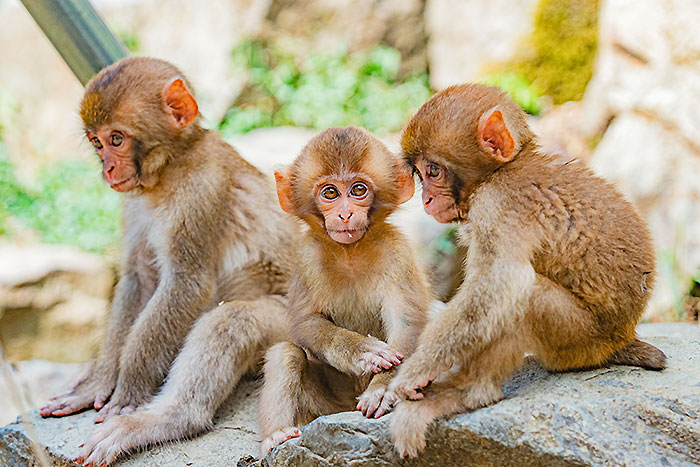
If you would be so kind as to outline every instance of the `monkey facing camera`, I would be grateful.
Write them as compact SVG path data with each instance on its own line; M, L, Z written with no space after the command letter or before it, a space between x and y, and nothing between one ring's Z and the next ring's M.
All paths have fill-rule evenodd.
M274 447L300 434L298 428L319 416L356 408L368 417L378 418L392 409L397 397L387 386L402 358L411 354L426 321L431 301L427 286L408 241L386 218L414 194L414 181L401 162L377 139L360 128L329 128L311 140L291 166L275 174L280 205L285 211L302 219L307 228L295 248L297 269L290 286L289 307L292 323L292 341L275 345L268 351L264 368L265 380L259 404L259 421L262 439L261 454L265 455Z
M475 84L453 86L435 95L422 106L402 132L402 156L423 184L422 199L425 211L440 222L460 222L460 242L468 249L464 269L464 281L443 312L428 323L414 354L403 362L389 388L403 400L396 408L389 429L398 454L413 457L425 446L425 430L436 417L490 405L502 398L501 385L521 364L526 353L534 354L549 370L561 371L621 364L662 371L666 357L660 350L636 338L635 328L649 299L655 278L654 252L648 228L632 206L613 187L576 161L566 163L541 151L521 109L496 88Z

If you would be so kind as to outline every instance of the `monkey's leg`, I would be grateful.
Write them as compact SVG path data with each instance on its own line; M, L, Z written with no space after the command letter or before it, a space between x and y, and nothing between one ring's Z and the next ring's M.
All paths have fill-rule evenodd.
M207 312L195 323L174 363L161 391L152 401L131 414L113 417L94 432L76 460L98 465L111 462L121 453L130 449L161 442L189 437L211 428L214 413L244 374L254 366L263 348L286 334L285 307L280 299L271 296L255 300L228 302Z
M146 291L133 272L124 276L117 285L103 345L97 357L68 392L52 398L48 404L40 409L41 417L68 415L93 406L97 409L101 409L112 393L116 385L118 376L120 352L130 328L149 297L151 291Z
M354 379L323 363L310 361L302 348L288 342L284 342L275 345L268 350L264 367L265 381L260 397L259 406L259 422L262 440L260 449L261 455L265 455L276 446L293 437L298 437L300 433L298 428L319 416L352 409L355 402Z
M594 307L585 307L580 300L563 287L538 274L531 298L531 304L525 320L534 343L533 351L546 367L555 371L562 371L598 367L608 364L624 364L659 370L665 367L665 354L651 345L636 340L634 327L636 323L631 322L613 327L609 325L602 327L601 322L614 322L604 314L615 313Z
M423 390L421 400L408 400L401 402L396 406L390 426L390 431L395 448L401 456L415 457L425 446L425 433L428 427L436 418L489 405L496 402L502 398L502 384L522 363L527 344L523 337L512 333L504 336L489 345L461 368L446 375L444 380L438 380Z

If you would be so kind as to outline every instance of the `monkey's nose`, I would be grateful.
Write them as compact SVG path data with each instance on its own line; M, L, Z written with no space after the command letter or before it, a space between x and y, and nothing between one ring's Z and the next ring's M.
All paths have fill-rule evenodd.
M111 174L115 168L115 167L116 166L112 165L105 171L109 174Z
M425 201L424 200L424 205L427 206L432 202L433 198L431 197L429 198Z
M347 214L345 218L342 213L339 213L338 215L341 220L347 223L352 216L352 212L351 212Z

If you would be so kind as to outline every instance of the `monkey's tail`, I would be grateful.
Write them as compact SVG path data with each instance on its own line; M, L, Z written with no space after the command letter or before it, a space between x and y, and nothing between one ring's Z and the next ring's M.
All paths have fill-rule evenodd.
M651 370L659 371L666 368L666 356L662 351L650 344L643 342L638 339L635 339L624 347L615 352L606 363L611 364L636 366Z

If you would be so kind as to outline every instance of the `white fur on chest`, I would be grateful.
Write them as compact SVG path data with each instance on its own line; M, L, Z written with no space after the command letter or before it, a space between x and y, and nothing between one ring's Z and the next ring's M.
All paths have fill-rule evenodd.
M147 248L153 251L157 263L159 267L167 263L169 244L169 238L168 234L169 226L167 222L168 216L166 209L162 207L154 208L144 199L139 197L128 198L125 202L125 237L127 244L134 245L145 242ZM125 248L124 254L130 254L129 250Z

